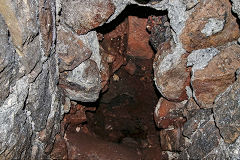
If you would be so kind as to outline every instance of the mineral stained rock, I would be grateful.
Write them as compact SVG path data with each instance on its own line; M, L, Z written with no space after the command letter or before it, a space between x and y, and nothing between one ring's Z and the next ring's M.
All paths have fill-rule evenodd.
M158 89L163 96L164 97L169 100L176 101L182 101L187 99L186 86L190 86L190 72L186 67L187 60L185 55L182 55L180 59L180 57L175 57L175 59L179 59L177 62L170 67L164 71L162 66L164 65L168 65L169 64L164 64L165 62L164 62L168 57L168 56L172 54L172 50L169 48L170 46L169 42L165 42L167 43L164 43L159 46L159 50L155 58L154 67L155 82ZM167 63L171 63L171 60L170 62L166 62Z
M73 34L72 31L63 26L59 26L57 30L57 38L56 51L59 56L59 70L60 72L73 70L75 68L90 57L92 53L90 50L82 41L78 36Z
M143 18L139 18L134 16L129 16L128 19L128 29L129 27L128 34L128 46L127 51L126 53L131 56L146 59L151 59L153 55L153 51L150 46L148 40L149 42L150 35L146 30L147 23L147 19Z
M192 69L192 73L191 82L194 93L194 97L197 102L201 107L206 108L211 108L217 95L218 95L226 90L228 86L230 86L235 80L235 73L238 68L240 68L240 59L239 57L240 49L239 45L233 44L228 46L224 47L220 50L213 49L205 50L201 50L195 51L189 55L188 60L188 64L194 63Z
M72 100L87 102L96 101L99 95L100 89L101 91L100 78L100 74L97 65L94 61L89 59L83 62L77 67L71 71L66 73L66 76L64 72L60 82L61 87L64 88L66 95Z
M54 50L55 32L50 29L47 34L45 30L41 29L39 24L43 24L47 17L50 18L49 25L55 26L54 17L49 16L49 14L54 15L55 12L53 3L49 1L23 1L19 2L5 0L0 2L0 59L1 63L0 68L0 89L1 87L0 104L1 123L0 140L0 159L43 159L47 157L46 147L50 147L53 143L55 136L59 129L59 125L62 113L61 108L60 94L57 87L58 79L58 71L57 58ZM48 10L48 15L46 13L45 17L38 17L39 9ZM46 41L46 35L49 35L48 45L42 45L44 35Z
M130 74L135 74L134 65L122 55L131 51L131 56L149 59L154 55L151 49L146 47L149 37L153 46L158 52L155 57L154 68L155 83L162 96L156 109L155 119L160 129L161 145L170 158L175 157L181 159L239 159L240 155L239 100L239 82L237 70L240 66L239 56L240 50L236 42L240 35L237 20L240 16L240 4L238 0L217 0L219 1L209 0L150 1L150 3L140 4L132 0L59 0L55 1L45 0L28 0L20 1L0 0L0 123L0 159L47 159L52 149L55 136L60 131L60 121L64 113L70 110L69 104L65 103L65 111L62 99L90 102L97 100L100 90L106 86L110 77L124 64ZM147 20L135 17L131 17L118 28L110 34L115 34L114 40L105 41L112 43L110 51L103 45L103 52L99 46L96 32L94 29L115 19L124 9L130 3L146 6L150 6L158 10L166 10L168 15L168 22L158 25L153 25L150 31L152 35L147 35L145 28L136 24L143 23L147 25ZM85 147L94 141L105 145L105 142L83 136L81 143ZM107 145L134 158L136 152L130 152L111 144ZM67 154L71 158L78 158L76 152L78 148L73 146L68 153L64 152L63 157ZM97 146L98 154L105 158L105 147ZM82 110L75 111L82 119L75 118L76 121L86 121ZM139 49L147 51L143 56L138 53ZM152 17L152 23L159 22L158 18ZM142 76L141 81L147 81L146 76ZM135 38L132 32L140 33ZM69 143L60 143L65 148ZM118 157L123 156L116 153L112 156ZM113 93L110 98L114 97L117 93ZM115 48L118 44L122 44L119 48ZM88 153L85 156L95 156ZM73 139L68 140L76 143ZM120 82L122 77L118 76Z
M110 16L114 13L115 8L111 0L76 0L78 1L72 0L63 0L62 3L62 10L64 22L70 27L77 33L80 34L84 34L93 29L97 27L107 21Z
M185 106L186 102L186 101L179 103L169 101L161 97L155 109L154 117L156 125L160 128L167 129L167 128L176 127L176 128L180 127L184 124L185 120L185 119L183 115L183 110Z
M189 17L186 22L185 28L184 28L180 38L183 44L183 48L189 52L200 49L219 46L223 45L228 42L231 42L235 40L239 37L239 26L236 18L232 15L231 8L231 3L227 0L218 0L220 1L209 0L205 1L201 0L199 4L195 7L193 13Z

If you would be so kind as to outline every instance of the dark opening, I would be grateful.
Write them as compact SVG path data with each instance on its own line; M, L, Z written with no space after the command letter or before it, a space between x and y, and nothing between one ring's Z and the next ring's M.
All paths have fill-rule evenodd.
M142 159L161 159L161 153L159 141L159 134L155 125L153 113L156 105L160 97L160 95L155 86L153 79L153 64L155 53L159 44L166 40L170 36L166 34L167 26L167 13L146 7L140 7L136 5L130 5L113 21L96 29L99 39L101 56L102 55L106 70L102 71L102 76L109 77L104 79L102 83L103 88L100 97L96 103L78 103L88 108L86 114L86 122L79 124L75 123L69 124L66 128L66 132L75 132L80 125L81 130L89 133L93 136L105 141L112 142L132 149L136 155L144 158ZM80 144L83 145L84 141L78 137ZM89 139L87 143L91 143ZM95 106L97 108L92 110ZM78 111L71 111L73 113Z

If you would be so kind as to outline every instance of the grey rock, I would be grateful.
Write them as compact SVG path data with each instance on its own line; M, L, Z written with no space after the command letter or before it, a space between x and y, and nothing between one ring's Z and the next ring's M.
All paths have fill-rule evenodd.
M205 24L205 26L201 32L202 33L206 35L206 36L210 36L219 32L223 30L225 24L225 20L221 20L214 18L209 18L208 21L209 22Z
M186 19L187 21L186 5L181 1L169 1L168 4L168 9L167 7L168 13L168 17L170 20L170 24L172 28L178 37L180 35L185 25Z
M83 41L84 45L90 49L92 53L91 57L89 58L91 59L96 62L96 63L98 67L99 70L100 68L101 58L102 58L100 54L99 45L98 39L97 37L97 33L96 31L92 31L90 32L85 35L82 35L78 37Z
M57 35L56 53L58 54L59 58L59 68L60 72L72 70L75 68L84 61L88 59L92 54L91 50L90 50L88 45L86 46L80 38L81 36L80 37L75 34L69 29L68 28L61 25L60 25L57 30L58 37Z
M20 61L22 65L23 67L24 65L25 74L27 74L31 72L39 61L41 57L40 48L40 43L38 35L37 37L36 37L30 42L29 43L29 44L24 46L23 48L23 52L26 53L22 56L20 56Z
M202 124L197 131L193 134L191 138L192 142L190 146L188 147L187 152L188 150L189 159L201 159L205 157L207 155L219 145L220 136L219 131L215 125L215 123L211 114L209 121L208 121L204 124Z
M28 78L25 76L17 81L15 85L10 89L10 93L8 97L0 108L0 122L2 122L0 125L0 159L3 159L8 158L6 159L20 158L21 154L20 154L22 149L24 149L19 146L29 147L28 146L24 146L26 142L31 136L31 132L27 132L27 131L29 127L27 123L26 122L26 115L23 114L25 113L21 113L21 110L24 109L25 102L28 94L29 85L28 82Z
M68 87L70 88L65 88L66 92L70 99L85 102L91 102L96 101L99 95L100 89L101 91L100 78L100 74L96 63L93 61L89 59L90 60L87 60L82 63L72 71L69 73L67 78L66 80L72 85Z
M238 160L240 156L240 137L238 137L238 139L234 142L236 143L230 144L224 143L224 140L222 139L220 139L220 142L218 147L214 149L214 150L205 157L204 156L204 160L213 159L220 160L225 159Z
M220 52L218 49L214 48L209 48L205 49L201 49L193 51L188 57L187 67L192 66L192 69L193 75L195 71L198 70L202 69L207 66L209 61Z
M239 20L240 18L240 1L238 0L231 0L233 4L232 3L232 8L233 12L235 12L238 16Z
M28 110L31 114L34 130L39 131L45 128L46 122L46 120L51 108L51 97L49 89L49 75L48 66L49 65L45 64L43 65L43 69L40 75L36 78L35 82L30 85L29 89L29 93L28 98L26 102L26 110Z
M38 31L39 26L38 21L38 0L20 1L15 0L11 1L7 0L1 2L0 12L3 16L7 24L15 46L18 51L19 55L23 55L24 54L22 50L23 45L26 45L33 40L36 35L38 34L39 30Z
M201 109L197 111L192 115L192 117L187 120L188 121L184 124L183 131L183 135L189 138L191 138L191 137L195 132L197 130L201 128L201 126L205 125L210 119L211 111L210 109L204 110L205 109Z
M42 45L42 36L39 27L38 12L38 6L44 10L44 5L40 7L38 1L31 0L18 2L14 1L4 1L0 11L2 14L2 7L11 6L14 10L5 10L4 17L0 16L0 88L1 92L0 97L0 159L47 159L45 148L52 145L54 141L54 138L60 127L60 121L62 117L61 97L57 87L59 76L56 54L54 52L55 44L50 42L52 50L45 57L45 45ZM56 35L54 30L51 30L53 36L51 40L54 43ZM16 43L15 38L19 38L23 40L22 43ZM54 3L51 3L51 11L54 12ZM20 27L22 32L16 33L16 32ZM13 15L10 20L6 15ZM18 54L16 52L23 52L27 54ZM6 22L14 22L11 24ZM19 45L22 47L20 51ZM12 43L14 43L15 48L14 48ZM3 21L3 17L6 23ZM14 26L15 28L10 28Z
M200 1L201 0L184 0L185 5L186 3L187 10L189 10L195 7Z
M240 135L240 86L240 79L238 78L239 79L222 94L217 98L216 97L215 105L213 109L214 113L214 115L217 127L220 129L220 133L226 143L234 143L236 140Z
M7 97L9 93L10 85L13 83L15 75L17 74L17 70L15 70L19 67L14 68L17 64L15 62L15 58L17 58L15 52L13 45L10 43L8 35L8 30L4 20L0 13L0 92L0 105L2 104Z

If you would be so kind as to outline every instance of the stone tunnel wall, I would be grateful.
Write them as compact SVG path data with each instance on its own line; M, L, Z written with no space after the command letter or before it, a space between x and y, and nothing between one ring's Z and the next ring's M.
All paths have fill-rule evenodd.
M0 159L35 159L46 158L51 150L55 135L59 132L62 115L69 111L70 105L69 101L91 102L96 101L107 77L107 66L98 43L98 36L94 28L109 22L116 18L124 9L128 5L138 3L132 0L56 0L56 2L48 0L31 0L19 1L2 0L0 4L0 86L1 90L0 97ZM155 116L156 125L161 128L160 135L162 149L169 155L169 159L175 157L182 159L240 158L240 118L240 83L239 79L240 57L240 47L237 43L239 36L239 27L236 16L240 17L240 5L238 0L221 0L217 1L211 0L165 0L161 1L155 0L145 4L138 4L161 10L167 10L170 21L172 38L168 39L157 47L157 52L154 63L154 70L156 87L163 96L156 105Z

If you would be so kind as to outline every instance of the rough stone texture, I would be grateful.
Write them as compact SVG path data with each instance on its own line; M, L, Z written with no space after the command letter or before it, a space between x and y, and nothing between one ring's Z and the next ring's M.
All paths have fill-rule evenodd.
M149 32L151 32L150 38L149 41L154 49L157 51L160 44L166 41L170 40L171 36L170 24L169 24L167 16L149 16L148 18L147 25L146 27Z
M192 75L191 82L193 90L193 95L198 104L202 107L206 108L210 108L214 101L217 95L225 91L228 86L232 84L235 80L235 72L240 66L240 56L239 58L240 49L239 45L231 44L231 45L224 47L219 51L215 49L203 50L199 50L189 55L188 60L188 64L194 63L192 70Z
M115 7L114 6L111 1L112 0L76 0L78 1L70 0L63 0L62 5L62 10L64 22L76 32L79 34L84 34L88 32L88 31L97 27L107 21L107 20L114 12Z
M144 18L140 18L133 16L129 16L128 19L128 29L129 27L128 34L128 45L126 55L127 53L130 57L131 56L144 59L151 59L153 55L153 51L150 46L149 43L150 34L146 31L147 21L148 20Z
M63 89L64 87L67 96L72 100L80 101L85 102L96 101L99 95L100 89L101 91L100 78L100 74L97 65L94 61L89 59L83 62L77 67L73 70L67 73L62 73L60 84Z
M37 0L23 1L16 1L4 0L0 2L0 12L1 14L4 18L9 30L10 31L13 42L17 50L19 55L27 54L22 51L23 44L28 44L28 43L33 40L33 38L37 35L39 26L37 22L38 10L38 6L39 2Z
M169 100L176 101L182 101L187 99L186 86L190 86L190 72L186 67L187 60L185 55L184 55L175 63L169 68L164 71L162 66L160 66L164 63L164 59L171 54L172 50L167 47L170 47L168 43L163 43L165 44L160 45L159 50L155 58L154 67L155 83L162 96Z
M216 124L220 131L220 133L226 143L234 143L240 136L240 100L240 80L238 77L238 80L216 99L215 103L215 107L213 108L215 120L216 120Z
M233 12L235 12L237 14L239 19L240 19L240 2L237 0L230 0L233 2L232 7Z
M119 69L122 65L126 63L126 60L123 54L126 52L127 46L127 39L128 27L128 23L127 19L120 24L112 31L104 35L104 38L102 42L100 42L100 44L107 55L107 63L109 63L109 69L110 75L111 75ZM110 25L112 24L107 24Z
M180 140L181 136L182 133L181 128L172 128L167 130L165 129L166 130L161 130L160 133L160 141L161 147L163 151L180 151L181 144Z
M189 53L193 50L201 49L210 47L214 47L223 45L228 42L231 42L235 40L239 37L239 27L237 23L236 18L232 15L231 10L231 3L227 0L221 0L217 1L213 0L208 0L206 1L202 0L195 8L193 12L187 20L186 25L180 37L183 44L184 49L186 49Z
M112 54L103 48L108 53L100 54L96 32L90 31L106 22L110 22L117 17L128 4L137 4L134 0L111 0L104 1L84 0L57 0L56 2L48 0L28 0L20 1L1 0L0 5L0 121L0 159L46 159L52 148L55 135L59 131L61 115L69 110L69 98L82 101L95 101L98 97L100 90L108 80L104 75L108 77L107 63L111 64L114 72L125 63L124 57L119 54ZM138 4L144 6L150 6L158 10L167 10L170 23L168 30L172 35L171 43L166 42L159 48L164 50L158 53L154 65L156 85L160 91L168 100L181 101L189 98L185 108L179 110L181 117L186 116L187 120L183 128L184 140L184 145L180 146L181 127L170 128L168 124L161 132L162 137L161 142L170 159L177 156L181 159L240 159L239 116L239 79L234 83L236 76L235 72L239 65L239 46L233 43L226 44L239 39L239 27L231 11L231 3L227 0L181 0L177 1L171 0L153 1L146 4ZM67 100L65 104L65 111L61 103L61 95L57 88L58 80L58 59L60 64L61 78L60 83L68 97L62 98ZM168 107L163 107L168 111L166 117L171 118L179 114L168 108L176 106L185 102L178 103L165 100ZM57 45L61 44L67 48L57 48L57 56L55 52L56 28L55 19L56 13L59 19ZM189 72L186 68L186 52L192 52L188 58L187 64L192 71L192 89L188 85ZM240 5L238 0L232 0L232 10L240 17ZM124 45L119 49L125 53L124 33L121 38ZM161 78L170 85L159 83ZM72 148L70 155L74 157L73 153L76 148ZM159 28L155 28L153 34L159 32ZM93 139L89 138L83 145L87 144ZM155 49L159 44L154 40ZM198 105L202 108L214 108L212 109L199 109ZM99 71L104 72L101 78ZM161 109L158 104L157 111ZM81 110L78 115L83 115ZM82 53L88 53L84 57ZM171 83L175 85L173 90ZM82 35L78 36L74 32Z
M205 24L205 26L201 32L202 33L206 35L206 36L210 36L219 32L223 30L225 22L225 20L220 20L212 18L209 18L208 23Z
M0 128L0 159L44 159L48 153L45 147L50 148L53 143L55 135L58 130L62 112L61 113L60 95L57 88L58 78L58 73L57 58L54 52L55 31L53 26L55 26L54 19L51 15L55 14L54 3L50 1L11 1L5 0L0 2L0 59L1 63L0 68L0 87L1 91L0 100L0 119L1 123ZM44 30L40 29L41 24L48 18L51 18L52 27L50 24L48 33ZM40 7L43 10L49 10L49 13L39 19L38 15ZM44 40L44 35L49 36L48 45L42 45Z
M108 64L108 63L112 63L114 60L114 56L108 55L104 49L100 46L100 54L102 58L101 63L101 67L100 71L101 77L101 84L102 92L106 91L108 86L108 82L110 77L110 68Z
M184 2L186 5L187 10L189 10L195 7L200 1L201 0L184 0Z
M187 136L188 137L185 141L186 150L182 152L180 157L184 159L202 159L206 156L219 145L220 137L219 131L215 125L215 123L212 115L210 110L200 110L200 114L196 113L190 120L185 123L183 131L183 134Z
M100 73L101 67L105 67L101 64L102 58L100 54L99 45L97 38L97 35L95 31L90 32L85 35L78 36L73 33L67 28L63 27L59 28L59 36L57 46L57 52L59 53L60 63L59 65L61 73L60 76L60 87L63 88L65 94L72 100L80 101L85 102L91 102L96 101L99 95L101 88L101 80Z
M154 116L155 122L157 126L157 127L165 129L170 128L176 127L177 128L181 127L184 124L185 120L185 119L183 115L183 110L185 106L186 102L186 101L179 103L169 101L161 97L155 109Z
M15 66L18 64L14 63L16 57L17 58L14 48L10 42L9 44L9 40L7 26L4 21L2 16L0 14L0 91L1 89L0 96L0 105L2 104L9 94L10 90L10 85L14 79L14 77L16 74Z
M62 26L59 26L57 32L57 40L56 51L59 56L59 71L62 72L65 70L68 71L72 70L75 68L84 61L88 59L91 55L92 53L89 48L85 46L83 42L79 37L75 35L68 29Z

